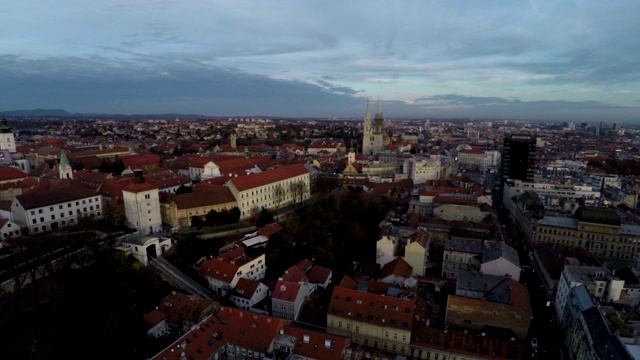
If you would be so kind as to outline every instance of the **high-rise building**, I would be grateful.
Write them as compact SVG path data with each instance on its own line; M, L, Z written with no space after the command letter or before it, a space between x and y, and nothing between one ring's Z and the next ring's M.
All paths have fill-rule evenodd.
M510 134L505 137L504 142L504 147L501 164L502 172L502 181L509 179L514 179L529 182L534 182L534 177L536 142L536 137L529 134Z

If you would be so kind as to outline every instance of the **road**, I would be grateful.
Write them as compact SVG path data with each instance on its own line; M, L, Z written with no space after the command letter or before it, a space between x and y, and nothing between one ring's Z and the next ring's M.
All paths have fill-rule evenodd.
M547 307L548 300L545 294L537 272L529 255L532 249L528 245L524 243L522 239L504 214L500 214L499 217L514 247L519 252L520 263L523 270L520 277L520 282L527 287L533 316L530 325L527 341L531 345L533 337L537 339L538 346L535 353L531 347L532 359L563 359L561 348L561 332L555 311L552 300Z

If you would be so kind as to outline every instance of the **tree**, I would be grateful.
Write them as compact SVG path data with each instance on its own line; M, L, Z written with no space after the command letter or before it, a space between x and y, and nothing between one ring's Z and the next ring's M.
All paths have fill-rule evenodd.
M121 158L117 155L115 155L115 158L114 163L113 163L111 168L112 172L118 175L120 175L126 168Z
M273 193L273 198L276 205L276 212L279 211L280 207L281 204L284 199L285 195L285 191L283 186L281 184L277 184L274 186Z
M301 180L298 181L290 183L289 187L289 191L291 192L293 203L296 204L300 203L304 198L305 194L307 191L307 187L305 183Z
M110 163L105 160L103 160L100 165L99 169L99 173L100 172L107 174L110 174L111 172L111 167Z
M337 177L333 176L320 176L317 181L316 188L317 186L317 191L321 193L328 193L339 187L340 187L340 183Z
M203 220L198 216L193 216L191 219L191 227L201 228L207 225L205 221Z
M112 225L108 231L112 230L114 226L115 227L120 227L124 225L126 221L126 217L123 211L119 211L111 202L105 201L103 208L103 221L107 223L108 225Z
M217 226L224 218L224 214L220 213L213 209L212 209L205 217L207 225L210 226Z
M241 213L238 207L233 207L229 212L230 223L236 223L239 221L241 214Z
M273 216L266 208L262 208L256 219L256 227L262 227L268 224L274 223L276 221L275 220Z

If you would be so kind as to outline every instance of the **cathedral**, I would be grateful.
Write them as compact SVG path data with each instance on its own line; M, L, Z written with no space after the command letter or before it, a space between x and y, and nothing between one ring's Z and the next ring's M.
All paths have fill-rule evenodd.
M364 118L363 144L362 153L365 155L375 155L384 150L389 141L388 136L384 130L384 119L380 107L380 99L378 102L377 113L376 113L372 124L369 108L369 100L367 100L365 120Z

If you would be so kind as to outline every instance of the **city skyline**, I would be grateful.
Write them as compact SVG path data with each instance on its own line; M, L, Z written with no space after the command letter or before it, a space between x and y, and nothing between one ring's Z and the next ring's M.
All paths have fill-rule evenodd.
M209 115L264 115L290 117L364 117L365 98L380 99L386 118L490 118L635 123L640 105L640 40L631 35L640 29L634 15L640 11L640 3L629 1L597 2L566 1L522 2L382 2L194 1L186 3L169 1L95 2L88 8L84 2L66 0L18 2L0 16L4 32L0 57L0 68L5 69L0 90L0 111L58 107L74 113L185 113Z

